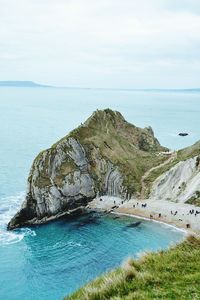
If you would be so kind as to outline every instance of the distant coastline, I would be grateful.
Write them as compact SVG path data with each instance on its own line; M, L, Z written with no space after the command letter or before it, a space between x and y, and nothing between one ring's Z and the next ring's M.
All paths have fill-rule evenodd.
M0 81L0 87L25 87L40 88L40 87L43 88L52 88L53 86L41 84L36 83L32 81Z
M70 86L58 86L48 85L37 83L33 81L0 81L0 88L3 87L13 87L42 88L53 88L68 89L75 90L73 89L88 90L98 90L113 91L117 91L138 92L154 92L163 93L161 92L167 93L165 92L174 93L198 93L200 92L200 88L122 88L102 87L90 87Z

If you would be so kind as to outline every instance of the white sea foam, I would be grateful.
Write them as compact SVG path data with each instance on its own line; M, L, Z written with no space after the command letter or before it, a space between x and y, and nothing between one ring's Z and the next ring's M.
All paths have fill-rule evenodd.
M22 192L14 196L7 197L0 199L0 246L2 245L6 245L15 243L21 241L25 236L29 235L34 236L36 235L34 231L28 228L24 228L12 231L7 231L7 225L10 220L14 215L20 208L22 203L24 200L25 196L25 192Z
M69 247L76 247L74 248L78 247L81 247L83 245L81 243L77 243L72 241L69 241L68 244Z

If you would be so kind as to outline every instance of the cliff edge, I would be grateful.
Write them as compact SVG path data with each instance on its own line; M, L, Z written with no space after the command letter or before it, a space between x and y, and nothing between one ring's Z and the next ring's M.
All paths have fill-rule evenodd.
M107 109L95 111L87 121L55 144L50 148L42 152L35 158L29 174L28 181L26 198L21 209L11 220L8 225L8 230L27 225L44 223L50 220L58 218L65 214L71 214L85 206L94 198L101 195L107 195L116 196L127 199L133 196L138 196L141 191L141 179L143 174L153 167L163 163L167 157L159 154L168 149L161 146L155 137L151 127L141 129L127 122L119 112Z

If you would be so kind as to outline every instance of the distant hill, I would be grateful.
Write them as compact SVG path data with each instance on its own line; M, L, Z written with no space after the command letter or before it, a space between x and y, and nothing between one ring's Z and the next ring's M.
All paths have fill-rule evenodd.
M32 87L36 88L43 87L53 87L51 86L39 84L31 81L0 81L0 87Z
M140 92L171 92L179 92L177 93L183 92L194 93L198 93L200 92L200 88L187 88L183 89L179 88L175 89L170 88L168 89L164 89L154 88L150 89L146 88L142 89L132 88L105 88L101 87L101 88L96 87L91 88L91 87L68 86L54 86L41 84L31 81L0 81L0 87L23 87L42 88L58 88L71 89L90 90L100 90L117 91L121 91Z

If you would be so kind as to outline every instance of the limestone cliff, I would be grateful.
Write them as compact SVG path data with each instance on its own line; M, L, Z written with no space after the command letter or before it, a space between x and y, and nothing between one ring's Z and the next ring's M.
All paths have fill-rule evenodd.
M127 122L119 112L106 109L107 110L97 111L82 125L48 149L40 153L36 158L33 163L28 180L27 193L25 201L21 209L8 224L8 228L10 229L30 224L38 224L70 213L85 206L90 201L98 195L106 195L119 196L128 200L131 196L139 194L141 189L141 177L146 171L154 166L162 163L167 158L157 153L168 150L159 144L150 127L142 129L135 126Z
M166 200L177 202L195 204L200 204L200 156L195 156L178 162L167 171L158 177L153 184L150 195L150 198Z

